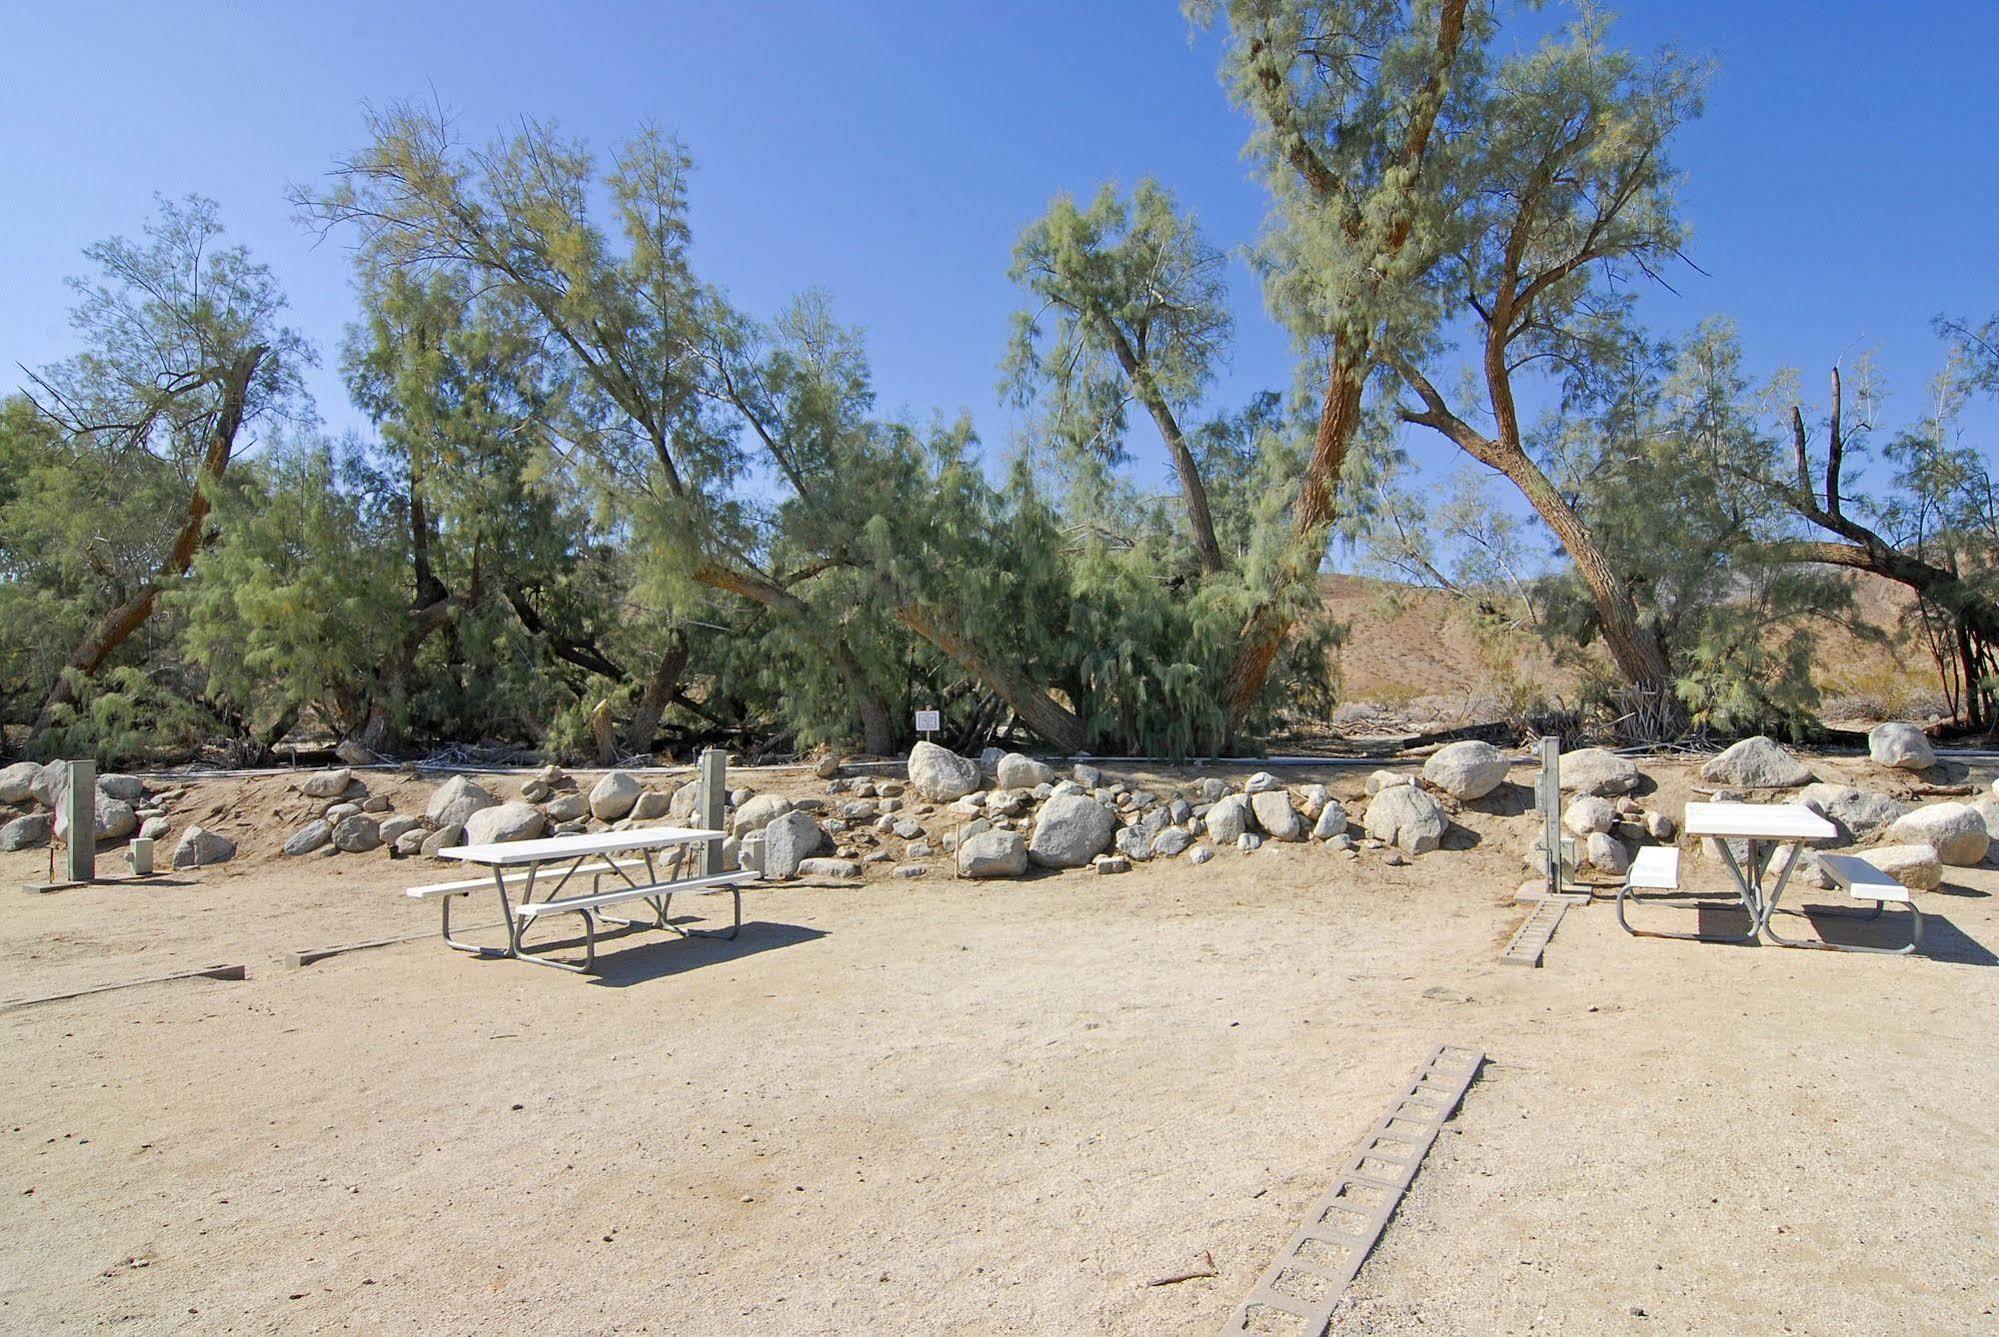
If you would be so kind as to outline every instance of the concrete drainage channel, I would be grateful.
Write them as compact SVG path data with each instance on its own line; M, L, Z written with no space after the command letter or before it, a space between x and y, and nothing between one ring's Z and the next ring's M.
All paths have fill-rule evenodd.
M1294 1234L1226 1324L1223 1333L1268 1332L1320 1337L1328 1331L1335 1307L1385 1229L1442 1126L1452 1116L1485 1060L1482 1050L1442 1044L1429 1057L1411 1083L1370 1131L1334 1186L1311 1209L1303 1226Z

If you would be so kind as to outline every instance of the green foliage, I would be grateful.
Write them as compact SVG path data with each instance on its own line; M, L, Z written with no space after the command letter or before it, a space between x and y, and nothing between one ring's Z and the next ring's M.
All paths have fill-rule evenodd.
M37 702L62 703L65 664L146 664L170 675L176 667L171 633L148 625L150 591L177 579L196 538L189 517L199 489L255 444L257 431L307 411L298 372L313 359L310 347L281 321L285 300L273 277L241 247L225 245L214 203L192 196L182 203L160 199L140 239L114 238L85 249L96 275L70 281L78 299L70 318L83 346L75 356L31 374L25 392L0 409L0 632L0 718L35 719Z
M184 694L139 668L121 664L92 679L71 671L76 700L55 706L50 726L31 741L28 754L38 760L90 757L106 768L127 768L183 761L222 729L221 723Z
M1773 547L1796 529L1786 506L1763 484L1776 464L1776 442L1758 427L1759 399L1742 369L1739 342L1730 322L1710 321L1697 328L1678 351L1646 345L1601 379L1602 393L1590 415L1551 416L1538 440L1550 477L1565 491L1611 558L1665 654L1693 724L1725 732L1809 732L1818 697L1811 681L1814 628L1851 608L1849 588L1828 571L1787 563ZM1586 642L1594 633L1594 611L1570 578L1558 592L1550 619L1556 632Z
M205 675L208 698L261 725L310 710L345 735L358 729L379 697L381 668L391 662L408 612L400 578L405 555L398 528L380 495L342 486L331 451L311 447L274 455L214 492L219 535L197 564L194 578L170 598L186 620L182 651Z
M1129 408L1134 398L1155 398L1179 415L1194 407L1224 357L1232 330L1224 279L1225 255L1202 238L1191 217L1179 214L1170 193L1148 178L1125 200L1113 185L1103 185L1086 211L1065 194L1021 234L1008 276L1031 296L1035 306L1016 312L1003 371L1006 386L1024 407L1046 397L1045 431L1064 448L1115 465L1124 463Z

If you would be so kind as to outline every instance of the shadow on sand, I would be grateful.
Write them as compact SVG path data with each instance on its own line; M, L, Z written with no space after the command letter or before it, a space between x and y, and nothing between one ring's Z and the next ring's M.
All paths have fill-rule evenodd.
M827 937L826 931L793 924L746 921L736 939L666 936L659 931L622 930L615 937L600 935L596 974L586 977L597 986L621 988L706 967L728 963L764 952ZM609 941L630 940L633 945L606 953L603 949ZM696 924L702 921L692 916L674 916L674 924ZM573 945L581 948L580 937Z
M1822 941L1843 946L1897 948L1909 942L1910 926L1908 912L1890 906L1879 919L1857 918L1848 907L1805 902L1779 906L1780 932L1787 937L1799 938L1798 921L1803 918ZM1981 966L1999 966L1999 957L1944 916L1926 908L1923 915L1924 931L1922 947L1912 955L1936 961ZM1748 914L1738 906L1700 904L1698 908L1699 933L1720 937L1738 937L1748 932ZM1715 945L1747 947L1782 947L1764 940L1753 942L1721 943Z

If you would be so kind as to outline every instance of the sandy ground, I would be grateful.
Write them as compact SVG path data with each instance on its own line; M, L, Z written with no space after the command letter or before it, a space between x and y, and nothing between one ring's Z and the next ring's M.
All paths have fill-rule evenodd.
M182 982L0 1012L0 1329L28 1334L116 1325L139 1331L942 1332L1214 1332L1405 1079L1437 1042L1480 1045L1491 1060L1337 1315L1339 1332L1962 1332L1999 1328L1998 871L1951 870L1923 958L1897 959L1631 939L1603 903L1569 912L1541 971L1500 966L1529 818L1518 789L1465 813L1457 846L1399 869L1299 845L1135 871L976 884L940 878L758 889L734 944L633 934L609 945L600 979L451 954L431 938L288 969L285 951L430 929L434 913L399 896L433 866L366 855L279 863L259 853L197 874L34 897L11 890L43 857L0 856L0 993L14 999L227 960L249 965L246 982ZM244 812L241 785L197 788L187 811ZM1667 811L1686 798L1684 775L1657 771ZM1213 1259L1216 1278L1148 1286Z

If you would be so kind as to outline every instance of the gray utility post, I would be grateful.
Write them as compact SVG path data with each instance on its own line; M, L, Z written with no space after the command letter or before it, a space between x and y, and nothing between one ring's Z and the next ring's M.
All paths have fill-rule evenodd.
M1559 779L1559 737L1545 735L1540 741L1542 768L1537 784L1537 795L1544 819L1544 833L1546 892L1549 896L1560 895L1563 889L1563 872L1561 822L1561 793Z
M63 799L66 814L67 836L65 874L69 882L93 882L96 838L95 820L96 768L92 759L68 762L68 783Z
M699 760L700 773L699 822L704 829L723 831L726 818L727 788L727 754L723 750L711 748L703 751ZM702 845L701 872L705 877L723 873L723 840L719 836Z

